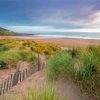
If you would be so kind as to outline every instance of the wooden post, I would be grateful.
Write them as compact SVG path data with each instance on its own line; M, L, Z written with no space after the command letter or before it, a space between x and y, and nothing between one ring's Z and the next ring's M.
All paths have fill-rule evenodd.
M12 86L13 74L11 74L10 77L10 87L9 88L13 87Z
M22 80L26 79L25 78L25 70L23 70L23 79Z
M38 55L38 72L40 69L40 61L39 52Z
M15 74L14 75L12 86L14 86L18 83L20 71L20 63L22 62L18 62Z
M26 79L28 76L28 72L26 68Z
M22 79L22 72L20 70L19 80L21 83Z
M0 88L0 96L2 93L3 81L1 81Z
M2 80L0 87L0 96L2 94L3 82Z
M8 91L9 87L9 76L7 79L6 87L6 91Z
M17 64L16 72L18 72L20 70L20 66L21 62L20 60Z
M6 78L3 85L3 93L5 93L6 87Z
M1 87L2 85L0 83L0 96L1 94Z

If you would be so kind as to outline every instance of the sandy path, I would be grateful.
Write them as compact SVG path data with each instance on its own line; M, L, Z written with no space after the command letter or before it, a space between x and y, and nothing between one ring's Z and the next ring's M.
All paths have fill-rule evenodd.
M4 95L8 96L7 100L12 100L12 96L17 96L15 95L19 96L23 93L25 93L30 86L34 88L41 88L39 87L44 86L45 83L50 84L52 83L50 81L49 83L43 71L38 71L40 72L37 72L27 79L25 80L24 81L13 88L7 93ZM83 96L81 93L78 86L77 86L71 82L69 81L64 81L60 80L55 83L56 84L55 86L57 87L58 95L59 93L59 98L63 97L61 96L66 96L68 100L96 100L88 96L83 94ZM0 100L3 100L2 96L1 98L0 96ZM62 100L61 98L60 100Z
M0 82L5 79L10 75L16 72L16 68L11 68L13 69L4 69L0 70ZM29 64L26 62L22 62L20 66L20 70L22 70L28 67Z

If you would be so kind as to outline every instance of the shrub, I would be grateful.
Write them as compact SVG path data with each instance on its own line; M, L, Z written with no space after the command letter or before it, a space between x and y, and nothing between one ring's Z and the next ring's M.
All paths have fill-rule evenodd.
M21 48L18 52L21 57L21 60L30 62L34 62L33 63L37 61L37 58L34 53L31 53L33 52L25 48L22 49Z
M11 67L15 67L18 61L22 59L21 58L19 54L15 51L10 50L2 53L0 53L0 62L2 62L3 66L2 64L3 68L5 64L6 65L5 68Z
M7 65L4 61L0 61L0 69L5 69Z
M53 54L60 49L60 48L55 45L53 45L49 43L35 42L34 41L31 45L31 49L36 52L41 54L48 55L52 55Z
M9 44L5 44L0 47L0 51L6 51L10 49L10 45Z
M56 53L58 54L54 56L49 59L48 62L47 69L48 75L51 79L54 78L63 77L67 77L68 74L66 74L70 72L71 75L75 74L74 73L74 65L73 67L74 63L73 60L71 56L71 54L70 56L67 52L63 51L58 53Z
M79 68L77 72L77 77L80 83L80 85L82 89L83 90L84 90L90 94L97 96L99 96L100 98L100 65L98 57L96 55L97 52L94 52L95 48L94 48L91 50L86 48L82 54L81 53L80 57L79 61L80 59L80 64Z
M93 53L92 52L84 51L81 55L79 61L80 59L80 64L78 72L78 77L80 80L86 78L84 77L92 76L90 75L95 74L96 70L96 66L98 63L97 59L95 58L94 57Z
M67 50L68 53L74 58L78 58L79 57L82 50L83 49L78 47L76 48L72 48Z

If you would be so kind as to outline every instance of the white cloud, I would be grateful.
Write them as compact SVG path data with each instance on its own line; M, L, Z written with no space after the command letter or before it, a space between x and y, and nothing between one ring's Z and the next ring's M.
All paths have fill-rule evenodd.
M50 29L54 27L51 26L7 26L6 28L13 31L18 32L26 32L37 31L41 31L46 29Z
M92 12L89 14L88 15L89 11L90 9L91 11L92 7L87 8L89 9L84 9L83 12L83 17L80 17L80 13L78 16L78 13L75 17L72 13L67 14L65 11L60 11L62 10L56 11L56 12L51 15L53 16L47 16L49 17L45 18L46 19L42 21L49 22L59 24L69 24L69 23L73 25L74 25L78 26L76 25L81 26L87 28L100 28L100 11L96 11ZM84 13L85 11L85 15Z
M52 26L9 26L6 28L16 32L27 32L25 33L30 32L96 32L100 33L100 28L86 28L72 29L59 29L55 28Z
M92 20L92 23L95 24L100 24L100 11L99 11L95 13L91 16Z

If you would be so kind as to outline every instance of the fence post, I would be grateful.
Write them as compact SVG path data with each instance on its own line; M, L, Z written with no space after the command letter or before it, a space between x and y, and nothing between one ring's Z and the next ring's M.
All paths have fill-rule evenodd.
M40 69L40 57L38 52L38 72Z
M2 94L3 88L3 82L2 80L0 87L1 85L0 92L0 96Z
M11 74L10 77L10 88L12 88L13 76L13 74Z
M18 83L20 71L20 63L22 62L18 62L17 65L16 71L13 78L12 86L14 86Z

